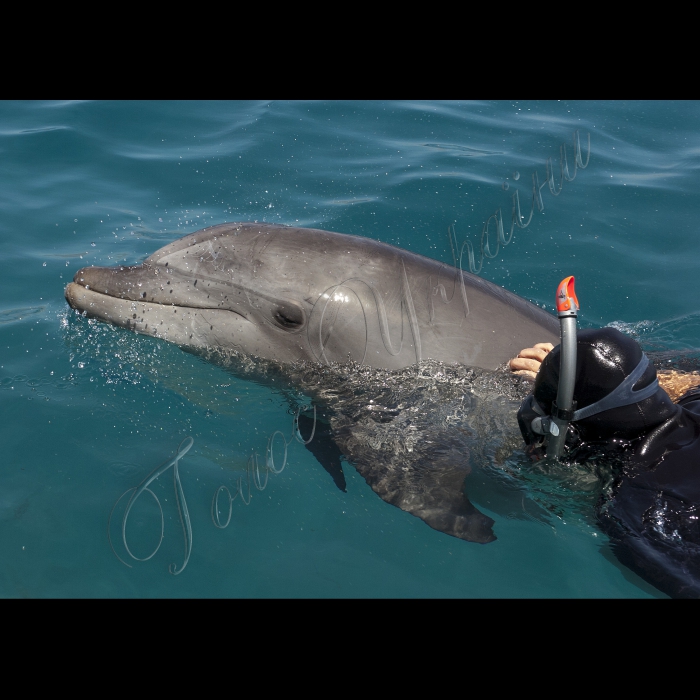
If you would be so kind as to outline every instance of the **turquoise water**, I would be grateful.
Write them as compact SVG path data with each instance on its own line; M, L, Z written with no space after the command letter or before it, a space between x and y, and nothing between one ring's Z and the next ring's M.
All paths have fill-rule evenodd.
M547 520L509 518L488 510L488 492L476 504L496 520L497 542L482 546L450 538L381 500L347 464L347 494L339 490L306 448L292 442L285 468L246 504L236 499L228 528L216 529L211 518L212 498L222 483L233 492L252 452L264 461L268 437L278 429L291 436L293 413L283 392L243 379L163 342L91 322L68 311L62 291L80 266L138 262L173 239L217 222L254 220L293 224L370 237L451 263L454 259L447 228L453 225L458 248L470 241L478 268L484 224L493 216L481 275L551 310L555 286L566 275L575 274L584 325L617 324L652 349L700 348L700 321L695 290L700 212L700 105L696 103L505 102L495 103L0 103L0 391L2 454L0 461L0 595L5 597L106 596L249 596L662 597L616 561L592 516L562 508ZM184 539L171 468L149 486L164 507L161 549L146 562L131 560L116 537L111 548L107 522L118 498L172 458L187 435L195 442L177 464L192 533ZM146 558L159 543L162 520L151 494L135 503L127 528L128 543L136 557ZM509 235L515 192L528 224L496 251L498 212ZM563 144L570 180L560 178ZM129 495L114 508L117 522Z

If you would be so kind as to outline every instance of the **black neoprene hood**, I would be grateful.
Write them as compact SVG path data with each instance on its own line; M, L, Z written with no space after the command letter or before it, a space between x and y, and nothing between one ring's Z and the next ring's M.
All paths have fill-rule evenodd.
M607 328L584 330L578 332L576 378L574 396L576 408L580 409L595 403L609 394L638 366L642 357L642 350L635 340L615 329ZM613 440L630 441L640 437L672 416L678 410L664 390L659 388L652 396L636 403L607 410L576 422L574 426L580 440L586 442L597 442ZM545 358L537 376L534 387L534 398L547 415L551 412L552 403L556 398L559 379L560 347L556 346ZM643 374L634 386L635 391L644 387L656 380L656 371L650 362ZM526 442L530 442L527 435L523 434Z

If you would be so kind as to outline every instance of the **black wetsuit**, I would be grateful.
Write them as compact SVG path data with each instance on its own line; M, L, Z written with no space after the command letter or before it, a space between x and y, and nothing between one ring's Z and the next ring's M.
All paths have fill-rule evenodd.
M567 436L567 458L579 461L595 454L613 458L617 466L612 485L604 491L597 506L597 516L602 528L610 537L614 551L619 560L657 588L673 597L700 597L700 389L692 389L675 405L663 389L659 388L653 394L641 401L601 412L570 424ZM613 392L642 361L642 350L633 339L611 328L581 331L578 336L576 379L574 397L578 410L592 405ZM557 346L545 359L537 376L532 396L523 402L518 417L524 440L542 454L542 436L532 432L533 407L549 416L557 393L559 368L559 350ZM634 386L635 390L650 386L657 376L650 363Z
M610 495L602 499L598 508L598 517L603 530L610 536L617 558L662 591L673 597L700 597L700 389L694 389L678 401L678 412L655 428L636 445L632 457L615 480Z

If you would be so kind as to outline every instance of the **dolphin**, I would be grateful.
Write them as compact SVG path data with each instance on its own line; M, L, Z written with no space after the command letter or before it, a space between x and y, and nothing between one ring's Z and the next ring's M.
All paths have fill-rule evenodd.
M492 521L470 502L463 486L470 470L465 435L475 434L464 428L433 441L401 399L387 392L386 386L397 386L396 373L433 362L454 368L438 393L428 389L412 399L427 407L425 414L447 426L457 413L466 416L463 368L499 369L521 349L542 341L558 343L558 320L541 308L492 283L441 262L367 238L319 230L264 223L228 223L205 228L166 245L137 266L80 268L64 292L70 306L90 317L174 343L190 351L236 353L278 363L316 400L330 404L325 432L335 445L309 447L340 487L346 488L339 461L341 454L354 465L381 499L417 516L437 530L471 542L493 542ZM324 391L330 373L307 370L322 365L394 372L393 378L384 384L383 402L370 397L361 372L352 371L344 376L344 391ZM488 434L501 434L500 424Z
M327 364L350 360L376 368L399 369L427 359L494 370L535 342L558 342L558 321L544 310L493 283L440 262L367 238L318 230L262 223L233 223L209 227L168 244L136 266L81 268L64 292L70 305L90 316L189 348L230 348L248 355L284 362L311 361Z

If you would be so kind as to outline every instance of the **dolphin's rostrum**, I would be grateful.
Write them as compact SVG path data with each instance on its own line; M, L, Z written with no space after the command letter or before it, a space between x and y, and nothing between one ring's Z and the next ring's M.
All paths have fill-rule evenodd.
M236 352L286 364L303 363L350 363L392 371L429 361L495 370L524 347L543 341L558 342L558 321L547 312L496 285L442 263L371 239L331 232L269 224L237 223L210 227L181 238L155 252L140 265L108 268L94 267L80 269L64 292L71 307L104 321L197 350ZM491 521L470 503L461 489L467 471L454 448L443 452L430 469L424 448L413 451L400 465L380 464L354 440L348 414L330 407L337 414L330 420L338 446L382 498L416 515L438 530L472 541L492 541Z

